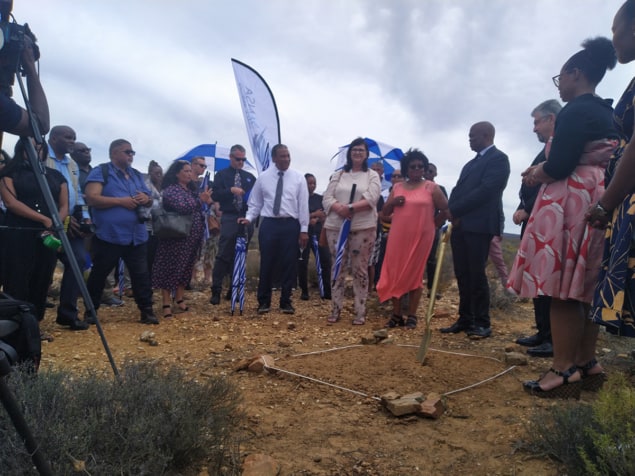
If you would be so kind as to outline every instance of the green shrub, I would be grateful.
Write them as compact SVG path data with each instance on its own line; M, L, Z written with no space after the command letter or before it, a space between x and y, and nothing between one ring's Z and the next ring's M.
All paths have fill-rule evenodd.
M559 402L551 408L534 412L527 430L527 439L521 444L524 448L535 454L550 456L562 462L570 474L609 475L635 475L635 389L631 387L623 374L617 373L610 377L594 402L590 404L580 403Z
M581 453L587 472L593 475L604 475L608 474L621 475L635 475L635 389L630 386L623 374L617 374L609 380L593 405L593 425L587 430L594 447L594 452L588 455L585 451Z
M237 474L237 433L241 418L238 408L238 393L227 381L221 378L198 382L188 379L183 372L173 367L163 372L156 363L144 362L124 365L119 381L92 373L79 376L63 371L41 371L37 377L18 371L11 374L8 383L21 405L24 416L56 475L74 474L73 461L83 462L87 473L97 475L121 474L130 475L190 474L205 464L213 474ZM21 475L36 474L29 456L4 410L0 409L0 475Z

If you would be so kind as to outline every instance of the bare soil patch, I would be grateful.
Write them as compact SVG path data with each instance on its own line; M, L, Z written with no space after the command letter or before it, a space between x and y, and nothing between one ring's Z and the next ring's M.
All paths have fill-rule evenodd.
M240 454L265 453L280 463L282 475L408 475L412 474L535 475L559 475L557 463L514 450L517 441L523 437L527 420L533 410L560 403L530 397L521 390L521 381L534 378L549 367L550 360L536 359L484 384L447 396L447 411L439 420L428 420L413 416L395 418L386 413L375 398L391 389L403 394L417 391L447 393L486 380L508 369L503 356L517 337L534 331L531 303L515 303L507 311L492 311L493 337L478 341L469 340L464 334L444 335L437 330L452 323L456 317L456 288L449 288L437 303L431 347L424 366L414 359L423 334L423 323L414 331L391 330L393 344L360 346L361 338L382 327L391 312L371 298L366 326L351 326L352 313L334 326L325 325L330 305L312 296L312 301L295 300L296 315L283 315L275 309L263 316L256 315L255 293L248 292L244 316L230 316L228 300L215 307L208 303L209 291L190 291L186 296L190 311L162 321L159 326L140 325L133 299L126 298L124 308L100 308L99 315L110 348L118 365L127 360L156 359L182 366L193 378L202 379L217 375L227 376L242 392L247 421L243 431L246 437ZM50 310L41 327L56 337L53 342L44 342L42 368L103 369L107 372L110 367L95 326L84 332L71 332L54 324L54 310ZM256 374L234 370L239 360L264 353L274 356L277 368L333 384L340 389L284 372ZM633 366L632 359L605 336L600 346L610 369ZM158 347L139 341L142 331L155 331ZM424 316L428 300L422 299L419 316ZM583 394L583 401L594 398L592 394Z

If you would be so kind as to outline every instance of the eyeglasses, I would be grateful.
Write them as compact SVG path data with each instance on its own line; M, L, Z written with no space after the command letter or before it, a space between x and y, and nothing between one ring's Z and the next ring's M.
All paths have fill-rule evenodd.
M408 168L411 170L421 170L425 169L425 166L422 164L410 164Z
M559 87L560 79L560 74L557 75L552 77L552 80L555 86L558 87Z
M232 157L234 160L241 162L245 162L247 160L246 158L242 158Z
M137 153L133 150L129 150L131 149L127 150L124 150L123 153L130 156L135 156L136 154Z
M366 153L366 149L362 148L352 148L351 151L351 153L359 154L360 153Z
M207 167L207 164L203 163L194 163L193 165L200 167L204 169L208 168Z

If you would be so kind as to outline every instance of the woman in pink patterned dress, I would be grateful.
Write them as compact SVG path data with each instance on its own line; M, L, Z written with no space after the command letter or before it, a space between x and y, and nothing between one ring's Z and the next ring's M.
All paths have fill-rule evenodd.
M152 272L152 282L153 288L161 288L164 318L172 317L171 292L175 291L175 312L186 312L188 308L183 301L185 287L190 281L194 264L197 258L202 241L204 229L204 216L202 210L202 202L211 203L211 196L208 190L199 194L197 184L193 181L191 164L186 161L176 161L170 167L164 177L162 184L162 206L168 211L175 211L183 215L192 214L193 222L190 235L184 238L174 239L159 239L157 250Z
M568 103L561 111L556 121L553 141L546 162L525 170L523 181L529 185L542 184L511 272L508 285L522 297L532 298L541 295L552 296L551 321L554 355L552 367L539 380L524 382L524 388L528 393L545 398L578 398L582 387L581 382L590 371L584 367L594 360L598 326L588 319L588 313L598 272L602 252L603 234L587 225L584 215L590 204L597 202L604 189L604 161L611 153L610 139L617 137L612 121L612 107L594 93L606 70L615 67L616 59L610 40L601 37L583 42L583 49L571 57L553 80L559 90L562 100ZM596 144L610 144L600 148L604 154L584 153ZM598 364L591 369L593 373L603 371Z

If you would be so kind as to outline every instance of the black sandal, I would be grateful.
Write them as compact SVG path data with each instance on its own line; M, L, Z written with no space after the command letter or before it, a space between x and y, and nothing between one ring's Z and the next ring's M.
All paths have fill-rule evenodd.
M164 311L163 317L166 318L172 318L173 316L172 312L171 311L171 305L163 305L162 307ZM166 315L165 310L166 309L170 309L170 313L169 311Z
M585 364L577 367L581 371L582 381L582 390L591 391L595 392L600 390L607 379L607 375L604 371L594 374L589 374L589 370L599 364L596 358L594 358Z
M417 317L413 315L409 315L406 320L405 324L405 328L408 330L412 330L416 328L417 326L418 321Z
M384 326L386 328L404 327L406 324L403 317L399 315L393 314L390 319Z
M185 306L185 308L180 307L181 304L184 303L184 300L183 299L176 301L176 303L177 306L175 310L176 313L182 313L190 311L188 306Z
M541 388L538 381L527 381L523 383L523 387L526 392L534 396L542 398L559 398L566 399L570 398L579 399L582 386L582 381L569 382L569 378L579 369L575 365L563 372L559 371L553 368L548 370L558 376L563 378L563 383L560 385L550 390L545 390Z

